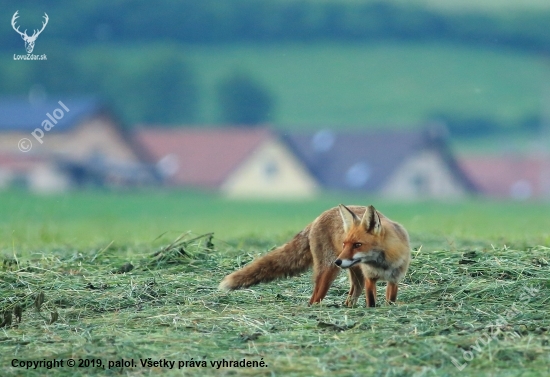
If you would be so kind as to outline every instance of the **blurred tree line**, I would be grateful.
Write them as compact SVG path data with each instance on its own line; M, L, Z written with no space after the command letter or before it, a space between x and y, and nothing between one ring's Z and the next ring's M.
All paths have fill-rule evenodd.
M179 56L169 49L144 59L131 58L114 60L109 55L109 46L140 43L175 42L198 44L222 44L242 42L275 43L290 41L368 41L389 40L412 41L440 41L514 49L536 53L550 52L550 12L497 13L442 13L410 5L397 5L382 1L352 2L301 0L292 1L272 0L166 0L153 3L135 0L116 0L107 2L98 0L27 2L15 4L11 1L0 0L5 27L0 28L0 51L22 53L21 41L8 26L14 11L19 10L19 23L39 26L44 12L50 15L48 55L59 54L65 56L62 62L47 61L42 64L26 64L0 63L0 94L27 94L30 87L39 87L50 93L94 93L110 101L128 122L190 123L197 119L200 91L192 70ZM217 88L221 122L251 124L268 121L275 102L269 90L244 73L238 73L220 82ZM75 53L99 45L93 54ZM494 126L486 123L487 130Z
M449 114L439 113L437 114L432 114L431 120L437 122L443 123L451 136L463 138L470 138L492 136L500 134L509 134L513 132L518 133L528 133L538 135L543 131L544 121L541 115L532 115L520 120L516 126L512 129L507 129L493 119L485 117L470 117L458 116L454 114Z
M107 2L100 0L73 1L55 0L37 4L16 4L7 0L0 0L0 6L7 18L18 8L20 15L29 14L39 20L45 10L57 20L47 27L49 34L74 47L106 40L121 42L134 42L138 40L169 40L193 43L221 43L245 41L266 42L328 40L363 40L389 38L427 40L441 39L535 51L546 50L550 47L550 12L517 12L471 13L466 12L442 13L412 5L398 5L382 1L354 2L302 0L289 1L283 0L166 0L152 3L138 0L120 0ZM0 47L7 48L15 47L18 41L14 40L11 29L5 27L0 29Z

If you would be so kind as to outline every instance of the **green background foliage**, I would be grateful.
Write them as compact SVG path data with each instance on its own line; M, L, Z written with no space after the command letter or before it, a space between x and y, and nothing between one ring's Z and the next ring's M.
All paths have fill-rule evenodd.
M7 25L8 19L15 10L20 11L19 25L39 26L44 10L50 13L50 24L38 41L35 53L46 53L49 60L42 62L0 61L1 95L27 95L30 90L41 91L55 98L76 95L95 95L107 101L129 126L139 123L193 124L218 124L242 121L269 121L277 127L362 127L366 124L412 126L435 120L445 120L455 135L466 136L479 129L487 134L519 130L525 132L535 132L542 116L543 91L550 81L546 56L550 43L550 9L535 2L520 8L473 6L471 2L461 7L438 6L428 1L407 2L261 1L161 1L152 6L139 1L103 2L70 2L57 0L47 4L29 3L16 9L14 3L4 2L6 26L0 30L0 50L7 56L24 53L22 41ZM263 115L243 113L236 100L231 106L217 92L236 72L265 96ZM227 114L242 112L240 118Z

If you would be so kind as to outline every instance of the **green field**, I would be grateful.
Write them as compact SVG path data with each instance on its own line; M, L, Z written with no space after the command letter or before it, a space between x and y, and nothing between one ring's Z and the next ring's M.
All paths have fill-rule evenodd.
M133 45L108 44L82 47L75 51L70 60L45 66L51 71L49 79L64 85L63 91L50 96L66 96L75 90L78 94L91 95L90 90L101 88L103 97L129 127L146 121L158 123L171 118L164 113L171 110L175 118L183 116L173 104L184 101L182 92L167 97L164 92L176 90L159 86L174 73L185 71L194 95L195 120L185 122L200 125L224 124L217 93L218 85L236 72L250 77L272 95L274 102L268 123L280 129L358 128L371 127L417 127L441 114L454 119L484 119L512 129L541 114L545 89L550 81L547 64L543 56L504 49L488 49L481 46L413 42L341 43L322 42L305 44L295 43L208 45L193 45L164 42L142 43ZM36 83L31 78L39 74L33 66L14 61L0 63L0 70L6 90L19 93L24 82L24 93ZM66 55L66 47L50 43L43 48L56 56ZM57 72L60 64L68 65L62 73ZM167 63L167 72L155 70ZM170 110L163 108L164 101L170 104ZM145 86L143 74L149 80Z
M56 196L36 196L5 191L0 197L0 256L3 261L0 273L0 312L13 313L11 325L0 328L0 375L40 376L49 372L56 375L167 375L364 376L450 376L459 375L516 376L544 376L550 374L550 317L548 313L550 281L550 204L474 201L450 203L390 203L371 198L328 195L310 201L290 202L231 201L212 194L185 192L87 192ZM312 307L306 305L312 290L310 274L229 293L218 292L216 286L225 275L286 240L325 209L339 203L374 204L387 216L402 223L410 232L414 259L401 287L396 307L380 301L380 307L366 309L363 299L355 309L342 307L348 285L344 273L337 279L323 304ZM13 360L47 360L93 359L96 366L27 370L10 366ZM211 366L224 360L264 362L267 366L254 368ZM140 359L175 361L175 369L141 366ZM105 369L102 365L122 359L135 361L134 367ZM43 292L44 302L37 311L35 301ZM22 308L21 324L16 321L16 307ZM178 362L189 363L178 371ZM200 366L189 367L191 359ZM212 240L205 234L214 232Z
M188 64L196 79L199 92L199 108L196 124L215 124L221 121L215 88L222 80L236 72L241 72L253 78L272 94L275 100L271 121L275 126L283 128L355 127L392 125L409 126L422 123L441 113L468 119L477 118L491 119L511 128L527 118L540 113L542 83L547 82L545 63L541 57L505 50L488 50L480 47L414 43L336 44L332 43L302 44L289 43L268 45L249 45L243 44L219 46L165 45L137 45L133 47L114 46L97 48L89 47L80 53L80 66L95 61L105 66L121 63L120 72L131 72L135 61L143 62L165 56L172 60L180 59ZM141 114L139 104L127 114Z
M323 211L342 202L349 204L374 204L384 213L405 225L411 234L443 238L451 242L456 239L483 240L490 244L522 246L526 244L550 245L550 205L537 202L505 202L485 200L458 201L445 203L433 202L386 202L370 197L330 194L312 200L280 202L245 201L231 200L212 194L196 192L161 191L157 192L90 192L45 196L14 192L2 193L0 199L0 247L4 252L14 247L22 251L58 245L85 246L96 246L113 241L126 243L147 244L164 234L165 241L187 231L198 233L214 232L218 238L229 241L247 237L276 238L282 241L301 229Z

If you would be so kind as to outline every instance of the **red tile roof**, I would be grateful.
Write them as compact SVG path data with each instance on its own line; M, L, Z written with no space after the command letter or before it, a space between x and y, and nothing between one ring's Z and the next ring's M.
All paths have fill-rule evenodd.
M31 154L21 153L0 153L0 169L5 169L10 171L19 172L24 172L29 171L33 169L47 161L43 156L39 156Z
M173 166L174 173L170 178L173 184L201 187L218 188L234 169L235 169L260 145L273 136L267 129L233 128L216 129L200 128L175 128L171 129L150 127L139 129L136 133L136 140L146 151L155 163L161 162L163 158Z
M550 161L537 157L492 156L490 157L464 157L459 159L459 163L465 172L484 195L503 198L526 199L532 197L541 197L549 194L550 184Z

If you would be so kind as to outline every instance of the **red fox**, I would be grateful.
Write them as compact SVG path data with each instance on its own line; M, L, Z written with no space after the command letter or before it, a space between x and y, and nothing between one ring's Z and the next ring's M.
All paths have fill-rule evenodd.
M376 300L376 281L387 280L386 297L387 302L395 303L397 295L398 283L405 275L410 262L410 250L408 232L399 224L390 220L373 207L353 206L347 207L341 204L324 212L288 242L224 278L218 288L222 290L233 290L250 286L263 282L268 282L278 278L298 275L313 266L314 291L309 304L318 303L323 300L340 269L347 269L351 287L345 305L350 307L355 305L365 286L367 307L374 307Z

